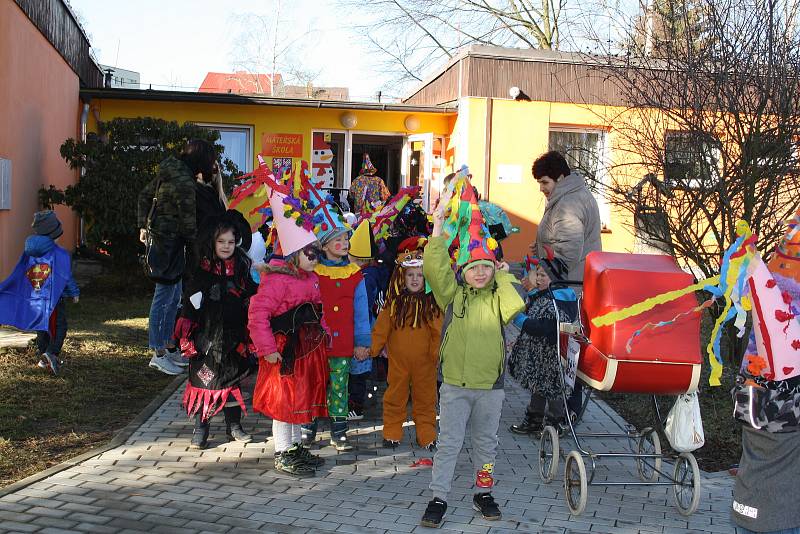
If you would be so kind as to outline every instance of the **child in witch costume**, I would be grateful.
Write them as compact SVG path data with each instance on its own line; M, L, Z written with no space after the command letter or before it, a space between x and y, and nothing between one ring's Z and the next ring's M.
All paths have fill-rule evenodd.
M250 275L251 261L239 246L242 230L237 216L226 214L206 218L198 240L198 264L185 288L181 312L175 328L175 337L179 340L182 354L189 359L189 378L182 402L190 417L197 417L191 444L192 448L203 449L207 447L211 418L220 411L224 412L228 439L247 443L252 439L241 427L241 414L245 408L239 384L251 371L249 334L247 326L247 314L249 299L256 291L256 286ZM236 402L232 403L228 400L231 395Z
M384 446L393 448L399 445L403 434L403 424L406 420L409 389L412 397L412 417L415 424L417 443L432 452L436 447L436 388L439 348L443 316L432 294L426 293L423 272L423 248L427 242L426 238L412 237L401 243L398 251L397 266L391 278L386 304L380 313L373 329L371 354L375 357L387 346L389 367L388 376L388 387L383 399Z
M507 365L510 376L531 392L532 396L522 423L511 427L513 433L524 433L517 430L520 426L526 433L541 432L546 424L553 425L560 434L564 432L565 416L561 389L560 364L556 340L558 330L553 303L555 299L560 322L572 322L578 317L577 295L571 288L558 283L566 278L569 270L567 264L562 260L553 256L552 249L545 247L548 257L537 259L526 258L527 276L535 286L528 294L525 312L521 313L514 319L514 323L521 331L513 347Z
M445 312L440 358L442 385L440 389L440 430L436 453L434 458L430 488L433 494L421 520L423 526L440 527L447 508L446 500L450 489L457 459L463 445L467 423L470 427L473 460L476 474L473 508L481 513L483 519L498 520L501 513L491 494L501 409L505 397L503 389L505 350L503 325L510 322L525 306L516 289L516 279L509 273L507 264L496 262L493 252L496 245L483 221L474 192L468 180L468 170L462 166L434 213L433 231L424 252L423 272L439 307ZM456 273L452 268L448 248L457 237Z
M328 352L330 371L330 378L328 386L328 414L331 420L331 444L339 451L353 450L346 434L348 426L348 387L351 359L363 360L368 358L371 341L369 315L365 282L359 266L348 262L350 228L345 223L343 217L331 203L323 202L315 210L314 220L315 224L314 230L322 246L323 254L315 270L319 278L324 314L332 336L332 345ZM318 421L314 420L311 424L303 425L303 443L309 445L315 441Z
M270 197L274 218L274 228L278 235L275 251L261 276L258 293L252 298L249 313L249 328L259 359L259 371L253 399L253 409L273 419L272 432L275 442L275 469L299 477L311 477L324 460L311 454L301 443L301 424L311 422L314 418L327 415L326 385L329 375L327 356L328 336L322 320L322 303L318 278L313 272L321 252L314 234L295 223L294 219L285 215L282 206L286 195L273 190Z

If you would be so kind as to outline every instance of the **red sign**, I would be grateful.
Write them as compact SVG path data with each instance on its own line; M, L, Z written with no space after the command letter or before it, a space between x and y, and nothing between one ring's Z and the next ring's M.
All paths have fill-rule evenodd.
M302 158L303 134L266 133L262 133L262 149L261 153L265 156Z

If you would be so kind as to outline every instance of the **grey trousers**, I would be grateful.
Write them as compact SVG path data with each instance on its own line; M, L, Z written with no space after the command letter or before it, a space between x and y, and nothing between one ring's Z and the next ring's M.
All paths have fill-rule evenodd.
M476 474L486 464L494 464L498 442L497 434L505 393L503 389L485 390L463 388L444 383L440 387L440 426L436 453L434 457L430 489L433 493L433 497L446 501L450 490L457 460L465 438L467 423L470 423L470 435L472 447L472 459Z

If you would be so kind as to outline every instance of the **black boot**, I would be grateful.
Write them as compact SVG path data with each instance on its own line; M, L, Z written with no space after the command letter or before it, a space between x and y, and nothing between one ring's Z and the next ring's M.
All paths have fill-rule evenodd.
M237 405L223 408L226 424L226 434L229 441L235 441L244 443L248 443L252 441L252 436L244 431L241 425L241 407Z
M190 448L193 449L206 449L208 445L208 440L210 429L210 425L209 421L202 421L200 413L196 417L196 421L191 441Z
M509 430L513 433L523 435L527 435L543 431L543 425L541 421L534 421L532 417L526 414L526 415L522 422L518 424L510 426Z
M335 447L337 451L343 452L353 450L353 446L349 441L346 433L347 431L347 417L337 417L335 418L331 417L331 445Z

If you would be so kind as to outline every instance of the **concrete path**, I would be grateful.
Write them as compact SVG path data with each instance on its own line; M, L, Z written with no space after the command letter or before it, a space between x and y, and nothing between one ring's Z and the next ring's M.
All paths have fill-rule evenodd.
M351 433L359 449L351 453L337 454L329 445L317 451L329 460L316 478L299 481L273 471L273 444L267 436L268 421L252 414L245 419L245 427L254 432L255 442L245 445L225 442L221 415L212 423L211 449L196 452L188 449L192 426L180 408L181 388L123 445L0 499L0 532L149 532L153 533L242 532L341 532L360 533L433 532L417 525L428 500L429 467L410 467L413 462L430 454L410 445L414 426L408 426L406 443L395 451L382 448L377 405L368 411L366 420L352 425ZM503 519L492 523L478 518L472 509L470 485L474 476L469 459L469 439L460 459L443 531L479 533L527 532L558 533L621 533L734 532L729 513L733 479L726 474L704 475L699 511L686 519L672 506L671 487L641 486L590 487L586 511L579 517L570 517L562 494L563 463L556 480L546 486L538 476L538 442L509 433L508 426L521 418L528 396L509 383L502 421L494 494L502 508ZM625 422L604 404L592 401L581 427L585 430L617 429ZM597 479L636 480L634 463L610 461L598 468ZM625 449L625 442L605 439L605 444ZM599 451L602 444L595 441L593 447ZM569 442L562 442L562 448L571 448Z

